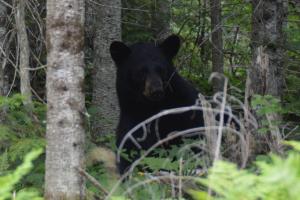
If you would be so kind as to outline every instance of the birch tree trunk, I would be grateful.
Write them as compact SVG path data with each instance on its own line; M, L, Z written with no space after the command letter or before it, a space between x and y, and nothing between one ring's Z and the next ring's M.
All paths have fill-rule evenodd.
M117 125L119 110L116 93L115 85L116 73L116 69L109 53L109 48L112 41L121 40L121 0L101 0L100 2L102 6L96 5L95 13L96 13L95 19L96 19L95 25L96 30L94 41L94 63L93 90L92 104L97 110L92 123L93 128L92 132L94 137L104 134L111 133L115 131Z
M84 149L85 139L83 122L83 118L85 111L85 99L83 91L84 77L84 55L83 51L84 45L84 0L47 0L47 20L46 24L47 50L47 99L48 103L47 122L47 131L46 136L47 140L46 155L45 194L45 200L74 200L85 199L85 193L84 180L78 173L77 168L84 168Z
M248 68L248 73L246 91L246 100L251 100L254 94L265 95L270 95L281 98L283 93L284 71L284 62L285 50L284 52L285 36L283 31L283 27L286 23L286 19L287 13L285 0L279 0L275 1L271 0L252 0L252 7L253 11L252 16L252 65ZM280 151L280 146L281 136L279 130L272 127L270 127L271 131L271 140L270 149L276 151ZM266 120L280 120L280 115L274 115L270 116L266 116Z
M211 37L212 45L212 72L217 72L221 74L223 74L223 63L224 65L223 56L223 41L222 32L221 11L221 1L219 0L210 0L210 4L211 8L210 7L211 17L211 25L212 39ZM215 78L214 80L213 78L213 88L214 92L223 91L223 81L220 79Z
M29 60L30 52L28 39L26 30L25 19L25 14L26 0L15 0L15 4L16 8L15 17L17 33L18 42L19 50L19 54L20 56L19 61L20 87L21 93L25 98L23 103L27 108L31 108L33 106L32 101L32 97L30 81L29 64Z
M0 48L5 49L5 43L4 45L5 39L5 35L7 31L6 28L6 23L7 11L6 6L2 3L0 1ZM5 54L4 56L2 52L0 52L0 96L2 96L6 95L6 83L5 78Z

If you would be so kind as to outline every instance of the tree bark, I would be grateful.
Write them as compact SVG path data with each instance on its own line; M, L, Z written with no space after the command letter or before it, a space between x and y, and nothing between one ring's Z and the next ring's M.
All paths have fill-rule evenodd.
M84 76L84 55L83 51L84 45L84 0L47 0L47 7L46 35L47 41L47 99L48 103L46 139L47 139L46 156L45 195L45 200L74 200L85 199L85 193L84 180L77 171L78 168L84 168L84 150L85 138L84 129L85 97L83 92Z
M171 19L171 1L169 0L155 0L154 2L153 0L152 18L151 23L151 27L153 34L154 40L157 41L161 41L167 38L171 33L170 21Z
M217 72L221 74L223 74L223 63L224 65L223 56L223 41L222 32L221 11L221 1L219 0L212 0L210 1L211 11L210 9L211 17L211 25L212 39L211 37L212 43L212 72ZM213 78L213 88L214 92L223 91L223 83L222 79Z
M30 81L29 64L29 60L30 52L28 39L26 29L25 18L25 14L26 0L15 0L16 11L15 16L16 25L18 42L19 48L19 56L20 54L19 63L20 87L21 93L25 98L23 102L24 104L27 108L31 108L33 106L32 101L32 97Z
M3 49L5 49L5 36L7 32L6 28L6 24L7 10L6 5L0 2L0 47ZM5 56L1 51L0 53L0 96L2 96L6 95L7 91L6 92L7 88L6 83L7 83L5 75Z
M284 59L284 48L283 48L285 39L283 31L283 24L286 20L286 13L284 9L284 0L275 1L271 0L253 0L252 3L253 10L252 19L252 64L249 69L249 73L251 82L249 87L251 94L259 94L263 95L268 94L277 97L281 97L283 90Z
M116 69L109 53L109 49L111 42L116 40L121 41L121 0L102 0L101 3L103 6L96 7L95 11L96 15L95 18L96 20L94 25L96 26L94 42L94 61L93 90L92 105L96 108L97 112L94 117L92 124L93 129L92 131L94 136L115 132L118 120L119 110L117 99L115 86L116 76Z
M253 11L252 16L252 65L248 68L248 73L246 89L246 99L250 105L251 98L254 94L265 95L271 95L281 99L283 93L285 53L284 47L285 41L285 36L283 30L283 26L285 25L287 13L285 0L279 0L275 1L271 0L252 0L252 7ZM270 127L271 131L271 150L280 151L280 143L281 137L279 131L274 131L274 127ZM265 120L276 120L280 119L280 115L272 116L267 115Z

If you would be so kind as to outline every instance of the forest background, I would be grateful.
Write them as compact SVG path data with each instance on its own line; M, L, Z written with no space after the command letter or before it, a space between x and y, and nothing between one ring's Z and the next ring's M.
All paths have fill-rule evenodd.
M223 91L223 82L216 80L209 82L209 78L212 72L217 72L226 76L230 82L225 91L239 100L258 121L258 128L254 130L246 130L248 147L247 165L241 166L245 159L242 153L234 155L230 152L241 151L239 139L226 138L221 148L223 160L233 162L246 171L238 170L233 164L222 162L214 165L218 171L207 177L209 166L197 184L178 187L169 181L156 182L150 185L142 182L150 178L134 172L133 181L121 186L116 193L110 194L116 199L142 199L185 198L204 199L209 198L244 199L299 199L296 194L300 179L299 143L288 143L296 149L284 145L282 140L300 140L300 100L300 2L296 0L251 0L151 0L92 0L82 1L61 1L61 5L70 5L83 8L80 16L84 27L79 36L84 37L84 44L81 50L84 54L84 81L80 87L84 89L85 100L80 101L84 106L80 119L86 123L81 124L85 139L84 151L86 156L87 166L84 172L90 174L100 182L101 189L87 177L87 189L83 196L88 199L100 199L107 195L116 181L110 177L114 170L107 172L107 167L100 162L102 154L97 147L104 147L116 151L114 135L118 117L118 106L115 90L115 67L110 57L109 46L112 41L121 40L128 44L140 41L153 41L158 43L172 33L181 36L182 46L174 62L180 74L188 80L208 99L218 92ZM51 91L51 84L46 85L46 74L48 82L54 81L55 72L48 70L51 49L49 45L53 41L46 41L51 37L50 14L58 11L48 9L51 4L60 4L56 1L32 0L0 0L0 147L0 199L38 199L45 194L45 199L56 199L43 191L63 192L60 187L47 189L51 184L45 185L45 162L46 152L35 149L45 149L46 143L53 139L68 145L67 139L46 137L46 128L51 122L47 121L47 103L60 104L55 98L47 99L47 92ZM165 162L181 178L182 169L176 148L167 153L177 158L178 163L162 158L151 158L144 161L154 170L161 168L153 163ZM60 157L52 164L57 165L72 154ZM138 183L143 183L140 190L132 186ZM243 110L239 107L235 112L244 116ZM75 177L85 176L74 170ZM29 154L29 159L22 164L26 154ZM267 188L269 191L261 191L257 188ZM67 174L55 179L63 180ZM197 164L191 162L187 168ZM58 130L61 134L68 130ZM258 196L253 195L254 189ZM71 194L73 189L67 189ZM269 156L270 151L275 155Z

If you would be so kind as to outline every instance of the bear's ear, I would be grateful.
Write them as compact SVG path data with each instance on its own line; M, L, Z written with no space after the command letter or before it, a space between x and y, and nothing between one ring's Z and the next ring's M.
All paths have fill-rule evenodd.
M172 58L178 53L180 46L180 38L176 35L171 35L162 42L159 46L162 50L165 55L170 59L174 59Z
M120 63L126 59L130 54L131 52L130 48L123 43L118 41L115 41L111 43L110 48L110 53L112 58L116 63Z

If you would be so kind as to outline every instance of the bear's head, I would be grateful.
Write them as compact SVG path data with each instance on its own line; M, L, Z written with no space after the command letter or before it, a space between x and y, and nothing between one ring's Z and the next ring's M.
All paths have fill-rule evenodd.
M172 60L179 50L180 45L180 41L179 37L175 35L171 35L161 43L157 45L150 43L138 43L128 46L121 42L116 41L111 44L110 49L111 56L117 67L117 81L122 82L121 84L126 84L127 88L136 95L141 96L145 99L154 102L160 101L164 98L167 85L176 69L172 66Z

